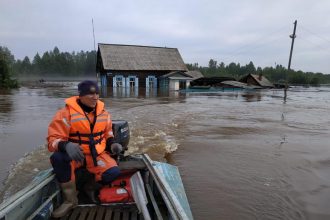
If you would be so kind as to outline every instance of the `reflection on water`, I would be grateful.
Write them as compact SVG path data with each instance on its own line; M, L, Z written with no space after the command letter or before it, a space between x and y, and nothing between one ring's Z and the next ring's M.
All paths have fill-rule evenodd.
M113 118L128 120L131 131L131 139L129 145L129 153L147 153L155 160L167 161L178 166L183 180L195 219L330 219L328 204L330 197L330 177L329 173L330 149L328 145L330 122L330 103L329 96L330 88L294 88L289 91L287 102L283 103L283 90L255 91L220 91L171 92L160 90L127 90L122 88L102 90L101 95ZM64 98L76 94L76 84L62 88L46 88L32 89L22 88L13 93L0 95L1 148L0 164L1 170L0 180L4 182L3 191L7 197L20 188L22 182L28 182L38 171L49 167L49 154L43 146L48 124L56 110L64 105ZM17 160L8 178L6 173Z
M106 87L108 88L103 87L102 89L101 87L101 94L100 94L102 98L110 97L119 98L150 98L163 97L167 97L171 94L172 95L177 95L180 93L177 91L171 91L171 92L166 88L162 88L156 89L152 88L146 89L147 88L129 87L116 87L118 88Z
M261 101L262 100L262 96L260 92L261 91L256 91L258 92L253 92L242 94L242 97L245 98L246 101L249 102Z
M2 117L7 117L9 116L4 114L11 113L12 109L12 105L13 105L11 98L12 95L14 91L1 91L0 89L0 113Z

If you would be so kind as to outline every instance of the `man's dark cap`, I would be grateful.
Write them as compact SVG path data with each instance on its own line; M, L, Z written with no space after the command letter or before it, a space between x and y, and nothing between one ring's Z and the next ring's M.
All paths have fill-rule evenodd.
M99 88L96 82L94 81L88 80L84 80L86 81L83 81L78 84L78 88L79 96L83 96L85 95L99 93Z

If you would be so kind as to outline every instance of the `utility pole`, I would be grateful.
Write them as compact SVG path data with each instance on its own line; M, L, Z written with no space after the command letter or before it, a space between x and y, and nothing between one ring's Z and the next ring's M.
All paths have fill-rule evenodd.
M95 44L95 39L94 28L94 24L93 19L92 17L92 21L93 35L93 40L94 52L97 53L96 51ZM99 79L98 74L96 70L96 66L95 67L96 77L96 79L97 85L99 80L98 77ZM97 56L96 58L97 55L95 55L95 66L96 64L97 60Z
M295 35L296 31L297 21L296 19L294 23L294 28L293 33L294 34L290 35L291 40L292 38L290 53L288 67L288 74L289 74L291 66L292 53L293 51L294 41L296 37L296 33ZM284 101L286 101L287 94L288 84L287 80L286 79L286 83L284 91Z

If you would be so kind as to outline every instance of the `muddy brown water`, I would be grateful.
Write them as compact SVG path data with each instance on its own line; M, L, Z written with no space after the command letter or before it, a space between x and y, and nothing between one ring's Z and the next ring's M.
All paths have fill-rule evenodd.
M290 88L287 101L283 103L283 91L270 90L266 91L241 91L178 93L165 94L160 91L143 92L139 91L107 91L103 93L107 109L111 112L113 119L124 119L128 121L131 129L131 138L129 146L129 153L147 153L155 160L166 161L177 166L180 171L193 214L195 219L330 219L330 131L330 87L308 88ZM26 185L36 173L49 167L49 154L44 146L48 124L57 109L63 106L64 99L76 93L76 82L72 82L63 87L34 88L23 87L17 90L0 92L0 163L1 199L6 198Z

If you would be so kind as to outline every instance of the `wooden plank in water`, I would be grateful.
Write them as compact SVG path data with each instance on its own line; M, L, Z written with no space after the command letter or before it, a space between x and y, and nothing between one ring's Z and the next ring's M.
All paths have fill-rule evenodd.
M94 220L96 214L97 208L97 206L94 206L93 208L92 206L89 212L87 220Z
M108 207L106 209L105 218L103 219L110 220L112 219L112 212L113 212L112 208Z

